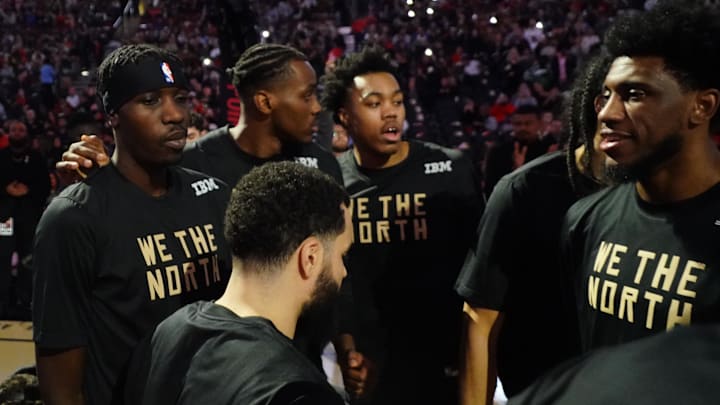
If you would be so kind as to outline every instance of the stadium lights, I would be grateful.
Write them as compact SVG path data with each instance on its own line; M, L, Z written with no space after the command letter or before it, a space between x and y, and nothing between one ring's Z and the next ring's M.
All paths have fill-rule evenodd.
M498 23L498 19L494 16L492 16L489 21L489 22L491 22L489 23L494 25Z
M406 4L409 6L412 6L414 4L414 0L406 0Z
M263 30L261 34L263 38L267 39L268 37L269 39L270 34L271 33L267 30Z
M429 15L433 15L434 13L434 9L430 7L429 6L426 10L426 13Z
M212 64L212 60L209 58L207 57L203 59L202 64L205 66L210 66Z
M414 18L416 16L415 12L413 10L409 10L407 14L409 16L407 17Z
M542 30L543 28L544 27L542 22L538 21L535 25L536 28Z
M82 70L80 73L81 76L84 77L88 77L89 75L89 71L87 70Z
M433 56L433 52L432 49L428 48L426 48L424 52L425 55L429 57L432 57Z

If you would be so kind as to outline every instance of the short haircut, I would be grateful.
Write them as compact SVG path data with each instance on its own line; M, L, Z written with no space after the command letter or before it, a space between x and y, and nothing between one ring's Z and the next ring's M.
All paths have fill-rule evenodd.
M105 94L110 88L116 73L126 66L139 63L147 58L158 58L182 66L183 62L178 56L171 52L153 45L145 44L133 44L123 46L110 53L102 62L98 68L97 77L97 92L103 100L105 105Z
M248 267L269 273L285 264L304 239L315 235L325 243L343 232L345 228L345 219L341 204L349 205L349 198L346 192L333 178L317 169L306 167L298 163L290 162L272 162L255 168L240 180L232 192L225 218L225 236L234 257L242 261Z
M610 56L614 59L623 56L638 56L659 57L664 60L665 68L687 90L720 89L720 22L720 14L717 9L708 6L698 5L699 1L677 1L662 1L648 12L621 18L606 32L604 43Z
M582 189L583 182L579 180L581 175L576 163L575 149L583 145L586 149L581 161L582 169L585 173L592 173L592 164L594 145L594 136L597 130L598 121L595 103L596 99L602 92L602 85L609 68L611 60L607 54L599 54L590 59L576 78L571 89L570 96L564 111L564 118L568 133L566 156L571 185L578 194L588 194L591 190Z
M538 118L540 118L541 112L541 111L537 106L524 104L518 107L515 110L512 114L513 115L534 115Z
M332 112L334 121L340 123L338 112L345 104L349 90L353 87L353 81L355 77L371 73L388 73L395 76L396 71L383 49L375 46L363 48L361 51L349 54L337 61L336 65L333 71L325 75L322 80L323 93L320 101L323 108L328 111Z
M205 129L205 118L200 114L196 112L192 111L190 114L190 121L188 127L193 127L199 129L197 130L201 130Z
M247 49L239 58L232 68L226 70L233 84L236 88L241 98L246 99L253 96L258 90L270 86L280 80L287 78L291 73L290 63L295 60L304 61L308 60L307 56L293 47L273 43L269 44L257 44Z

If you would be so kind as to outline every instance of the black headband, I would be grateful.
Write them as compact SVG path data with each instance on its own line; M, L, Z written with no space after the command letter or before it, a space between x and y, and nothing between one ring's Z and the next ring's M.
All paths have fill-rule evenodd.
M168 87L189 88L189 84L184 74L182 65L175 61L162 59L156 56L149 56L136 63L128 64L117 68L107 86L106 91L101 95L105 110L109 113L114 112L132 98L139 94Z

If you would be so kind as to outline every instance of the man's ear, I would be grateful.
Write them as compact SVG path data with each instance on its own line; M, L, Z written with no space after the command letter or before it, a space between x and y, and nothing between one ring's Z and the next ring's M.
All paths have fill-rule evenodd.
M698 92L695 97L690 117L690 123L694 125L699 125L705 122L709 122L717 112L720 101L720 91L716 89L707 89Z
M337 115L338 117L342 126L347 129L348 127L349 119L349 115L347 111L344 107L342 107L338 110Z
M264 114L271 114L273 107L273 98L271 94L265 91L257 91L253 97L253 102L257 110Z
M298 261L299 273L302 279L305 280L315 277L320 273L323 265L324 247L321 240L315 236L310 236L303 241L298 248Z
M116 111L108 115L108 123L111 128L115 128L118 126L119 122L119 117Z

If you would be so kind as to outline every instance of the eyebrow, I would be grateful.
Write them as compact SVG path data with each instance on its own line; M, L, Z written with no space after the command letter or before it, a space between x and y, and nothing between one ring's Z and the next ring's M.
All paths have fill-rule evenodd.
M361 95L361 97L363 100L373 96L382 97L383 97L383 94L379 92L375 91L374 91L369 92L369 93ZM391 97L392 97L398 94L402 94L402 90L401 89L397 89L392 93Z
M616 84L615 87L620 91L626 91L631 88L640 88L646 90L651 90L655 87L651 84L646 82L636 81L628 80L630 81L623 81ZM603 84L603 91L611 89L605 84Z
M318 83L317 82L313 82L311 83L310 83L306 86L303 88L303 92L309 91L313 91L317 89L318 85Z

